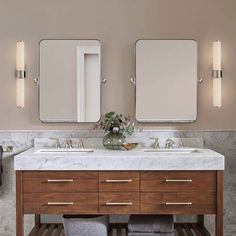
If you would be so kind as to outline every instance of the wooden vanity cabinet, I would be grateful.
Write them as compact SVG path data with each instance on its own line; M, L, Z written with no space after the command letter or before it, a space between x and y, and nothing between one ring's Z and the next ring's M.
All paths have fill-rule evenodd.
M139 214L140 210L140 172L118 172L110 171L108 172L99 172L99 214Z
M216 172L178 172L174 171L172 172L141 172L141 205L140 212L143 214L155 214L155 212L159 212L161 214L213 214L216 212Z
M211 214L216 214L216 236L223 236L223 171L99 171L16 171L16 202L17 236L23 236L23 214L113 214L196 214L198 215ZM199 217L202 222L203 217Z
M98 214L98 172L22 172L23 190L23 203L24 201L23 209L26 214L71 214L75 212L79 212L82 214Z
M23 183L23 193L48 193L53 192L57 193L90 192L98 192L98 172L61 172L45 171L37 172L30 171L22 173Z
M127 192L125 191L132 192L139 192L140 190L140 173L138 172L119 172L109 171L107 172L99 172L99 192Z
M23 199L24 205L23 209L26 214L73 214L74 212L78 212L81 214L98 214L98 193L86 193L80 192L82 193L25 193Z

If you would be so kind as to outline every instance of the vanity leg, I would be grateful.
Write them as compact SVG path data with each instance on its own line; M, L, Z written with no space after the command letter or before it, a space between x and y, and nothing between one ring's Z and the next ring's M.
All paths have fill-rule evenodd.
M197 216L198 220L198 223L204 225L204 215L199 215Z
M41 215L37 214L35 216L35 225L41 226L39 225L41 225L41 221L40 216Z
M16 174L16 236L24 236L24 222L23 205L23 201L22 184L22 172L17 171Z
M215 228L216 236L223 236L223 171L217 171L217 206L216 211Z

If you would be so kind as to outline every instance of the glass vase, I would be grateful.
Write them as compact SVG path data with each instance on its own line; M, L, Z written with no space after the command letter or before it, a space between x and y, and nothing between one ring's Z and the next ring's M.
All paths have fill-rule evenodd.
M103 143L104 147L108 148L106 149L120 150L122 147L123 142L124 144L124 136L121 134L117 132L118 133L113 132L109 132L109 133L105 135L103 139Z

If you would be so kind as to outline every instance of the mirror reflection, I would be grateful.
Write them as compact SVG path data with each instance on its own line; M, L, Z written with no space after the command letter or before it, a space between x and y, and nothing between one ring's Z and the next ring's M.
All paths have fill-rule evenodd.
M97 40L42 40L40 43L40 120L44 122L97 122L100 118L100 101L101 73L101 43Z
M143 122L192 122L196 120L197 116L197 42L193 40L139 40L136 44L136 117L138 121Z

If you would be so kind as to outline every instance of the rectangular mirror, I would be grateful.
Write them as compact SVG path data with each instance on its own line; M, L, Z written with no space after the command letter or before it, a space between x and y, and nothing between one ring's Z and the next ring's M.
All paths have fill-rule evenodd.
M196 120L197 116L197 43L193 40L139 40L136 44L136 119L141 122L192 122Z
M101 43L97 40L42 40L40 43L40 120L44 122L97 122L100 118L100 98L101 76Z

